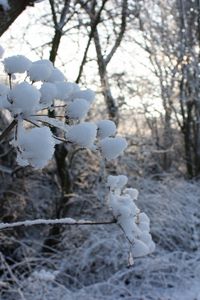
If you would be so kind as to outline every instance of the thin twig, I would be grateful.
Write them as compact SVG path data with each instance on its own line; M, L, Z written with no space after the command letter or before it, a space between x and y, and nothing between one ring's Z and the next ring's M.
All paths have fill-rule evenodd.
M53 225L57 224L66 225L102 225L115 224L117 220L113 219L106 221L98 221L82 220L78 220L78 221L71 218L61 218L59 219L39 219L31 220L21 221L10 223L0 223L0 230L17 227L23 226L28 227L26 226L43 225L41 224L48 225Z
M53 138L62 142L67 143L72 143L72 142L67 140L63 138L58 137L54 135L53 134Z
M80 63L79 73L75 82L78 83L79 83L83 70L85 63L86 63L88 51L93 37L95 32L98 25L101 21L101 14L107 1L108 0L104 0L98 12L95 17L96 17L95 20L91 20L91 27L88 40L84 53L81 64ZM80 1L81 6L88 12L84 2L82 1Z
M58 23L55 9L54 2L53 0L49 0L49 1L51 7L52 17L55 28L59 27L58 26Z
M126 29L127 17L128 1L126 0L124 0L122 3L121 21L120 31L111 50L105 59L105 64L108 65L108 64L112 58L116 51L120 45L121 43Z
M14 119L5 130L1 133L0 138L0 143L10 132L17 124L17 120Z
M29 119L24 119L24 120L33 125L40 128L40 126L33 121Z
M10 91L12 88L12 80L11 76L13 75L9 74L8 73L9 79L9 83Z

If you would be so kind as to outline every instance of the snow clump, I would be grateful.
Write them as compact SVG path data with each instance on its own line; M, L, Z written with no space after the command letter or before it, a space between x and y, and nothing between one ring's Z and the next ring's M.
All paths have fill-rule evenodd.
M122 188L127 184L128 180L127 176L123 175L113 176L114 175L109 175L107 179L107 186L112 190L116 191L118 189L121 191Z
M0 85L0 107L9 110L13 119L10 128L16 127L13 145L15 146L18 154L17 160L18 164L23 166L29 164L34 167L39 168L44 166L53 155L54 149L55 141L77 144L80 148L88 148L91 150L99 150L104 159L109 160L117 158L124 150L127 146L126 140L121 137L115 137L116 131L116 125L110 120L99 121L97 124L83 121L87 114L95 97L95 93L90 89L85 89L81 90L78 84L66 81L64 74L58 69L53 66L52 62L44 59L32 62L23 55L16 55L4 59L3 62L5 71L10 77L10 88L4 85ZM14 73L23 73L26 72L24 81L16 84L12 88L12 77ZM51 136L49 127L57 128L62 131L62 136ZM47 114L46 109L53 110L55 118L50 118ZM31 124L31 129L27 130L23 130L25 122ZM65 102L57 105L56 101ZM39 161L39 154L42 156ZM37 84L39 80L42 84ZM49 152L45 148L49 147ZM117 185L121 187L121 182ZM59 111L55 110L59 107ZM37 152L37 147L40 148Z
M69 82L61 81L59 82L55 82L55 83L57 90L57 99L68 102L70 101L71 96L74 92L75 91L80 89L77 84Z
M30 78L30 80L34 82L39 81L43 81L47 80L50 76L53 70L53 66L51 62L47 60L41 60L33 62L29 70L28 71L28 75Z
M32 274L32 275L35 279L47 281L54 281L56 278L57 273L58 275L58 271L53 271L42 269L40 270L35 270Z
M8 97L9 89L6 85L0 84L0 108L9 108L10 104L8 101Z
M72 96L73 99L80 98L80 99L84 99L90 103L91 105L92 103L93 102L95 98L95 94L94 91L93 91L90 89L87 89L83 90L75 91Z
M2 58L4 53L4 49L0 44L0 58Z
M65 77L63 73L58 69L54 67L50 75L47 79L48 82L52 82L53 83L63 81L65 81Z
M103 139L102 139L99 144L99 147L103 157L109 161L116 158L121 154L123 153L123 152L127 147L127 142L125 138L119 137L107 137Z
M22 127L19 126L18 129L17 140L14 140L13 143L16 147L17 151L17 159L18 163L22 166L30 165L37 169L43 168L48 162L52 157L54 153L55 139L53 139L52 134L49 128L44 126L40 128L33 128L26 130Z
M68 107L67 108L66 115L70 118L75 119L79 119L79 120L84 118L87 114L90 108L90 104L84 99L75 99L73 102L69 103Z
M131 188L127 188L122 192L129 195L130 195L132 199L134 199L135 202L138 198L139 193L137 189Z
M4 59L3 63L4 65L4 69L6 73L10 75L16 73L23 73L30 69L32 63L29 59L22 55L15 55L17 56L12 56Z
M23 83L18 84L10 91L9 95L9 99L12 105L11 106L11 111L15 114L23 113L26 114L30 114L35 112L39 103L40 95L41 95L37 88L33 86L26 82L21 82Z
M48 108L48 106L53 104L53 102L57 95L57 90L56 86L52 83L46 82L44 82L41 87L40 90L41 95L40 102L41 103L47 106Z
M101 120L97 122L98 130L98 137L101 139L105 139L103 138L114 136L116 133L116 126L114 122L110 120Z
M71 126L66 134L66 138L71 142L78 144L81 147L85 148L85 147L89 148L93 148L95 146L93 145L96 138L97 130L97 128L96 124L88 122L84 122L79 124Z
M117 176L108 176L107 183L110 189L108 197L109 205L116 220L118 224L123 231L131 247L131 254L134 258L144 256L154 251L155 245L152 239L150 232L150 222L148 217L145 213L141 213L139 209L134 202L137 198L138 194L135 189L123 189L129 179L123 175Z

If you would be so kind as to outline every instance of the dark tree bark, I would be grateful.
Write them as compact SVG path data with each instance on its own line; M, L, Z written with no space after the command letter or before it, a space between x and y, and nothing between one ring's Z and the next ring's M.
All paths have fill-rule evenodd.
M62 143L55 146L55 160L57 168L57 175L59 180L61 191L61 196L57 205L56 218L66 217L67 212L67 206L69 198L68 195L72 190L72 183L70 173L69 163L68 158L68 150L65 144ZM62 37L64 34L63 29L67 21L67 16L69 12L69 8L71 0L64 0L63 7L58 17L56 13L55 8L55 0L48 0L51 7L53 26L54 24L54 35L52 40L52 44L49 57L49 60L55 65L57 55L58 51L61 41ZM43 251L45 252L49 252L51 248L55 246L59 242L62 229L58 224L54 224L50 230L48 236L44 242ZM48 113L50 117L55 117L55 111L49 111ZM56 127L51 130L56 134Z
M120 6L121 4L121 22L118 34L116 36L113 44L109 53L105 57L102 47L102 42L99 34L98 25L102 22L103 18L102 19L102 14L105 10L105 6L108 0L102 0L101 5L99 10L97 10L100 1L93 0L92 2L86 3L81 0L79 2L89 16L91 25L91 29L88 42L84 56L76 82L79 82L87 56L87 52L91 41L93 39L96 51L99 74L102 90L103 95L105 100L109 117L114 120L116 124L118 124L119 118L118 107L117 103L112 94L111 87L109 80L107 68L110 61L120 45L124 36L126 30L128 10L128 0L122 0Z
M71 192L71 187L72 189L69 170L67 160L68 150L64 144L56 145L55 152L55 159L57 167L57 170L61 188L63 194L61 204L58 210L58 216L56 217L61 217L64 207L68 200L67 194ZM54 64L55 64L56 59L58 51L61 41L62 37L64 34L63 29L67 21L67 16L69 12L69 8L71 0L64 0L63 7L59 15L55 12L55 0L49 0L51 8L52 16L54 27L54 35L52 41L52 46L50 52L49 60ZM55 117L55 111L49 111L49 117ZM53 130L56 135L55 127Z
M0 36L4 33L15 20L26 8L28 6L33 6L34 4L34 0L8 0L10 8L6 11L4 11L2 6L0 6Z

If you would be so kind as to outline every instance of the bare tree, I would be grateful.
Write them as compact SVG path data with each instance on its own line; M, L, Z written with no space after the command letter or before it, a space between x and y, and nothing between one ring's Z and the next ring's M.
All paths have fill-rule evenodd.
M144 42L142 46L148 53L156 75L159 80L164 112L164 137L163 146L166 150L173 144L172 121L175 118L177 125L183 136L184 142L184 152L187 174L191 177L200 175L200 164L199 139L200 135L199 126L199 73L199 57L200 53L199 42L199 21L200 9L199 0L194 1L174 0L162 1L164 0L150 1L144 0L142 6L140 17L140 28L143 34ZM166 167L169 165L166 160Z
M93 39L95 46L97 58L98 67L102 90L107 108L110 118L114 119L117 124L119 120L118 110L118 106L112 94L111 89L111 85L109 81L108 70L108 65L121 43L126 30L126 26L128 13L128 0L114 1L114 2L103 0L99 10L99 1L94 0L89 3L84 5L83 1L79 1L84 8L89 17L91 26L91 30L90 39L94 38ZM111 38L110 33L110 28L107 30L111 25L114 36L113 45L109 45L110 51L106 51L104 48L104 40L110 41ZM114 6L117 8L117 13L112 11ZM102 22L104 29L99 29L99 26ZM119 26L116 21L117 21L120 17L121 21ZM106 3L111 6L106 7ZM77 79L78 80L80 76L80 73ZM107 36L105 36L107 31Z

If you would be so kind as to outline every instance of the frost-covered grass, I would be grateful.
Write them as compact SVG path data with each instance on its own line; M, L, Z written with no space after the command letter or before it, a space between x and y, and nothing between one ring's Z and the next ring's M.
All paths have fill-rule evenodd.
M133 267L127 267L128 245L119 228L114 224L107 226L81 226L73 227L67 226L63 231L62 240L57 248L52 252L50 256L33 249L29 244L28 239L20 241L25 258L8 266L1 257L1 264L5 267L0 280L1 290L1 299L20 299L35 300L39 299L70 300L116 300L120 299L141 300L200 300L200 214L199 210L200 202L200 187L198 182L188 182L183 179L167 178L162 181L158 181L146 179L139 179L134 182L140 193L137 205L151 217L151 231L157 246L155 253L145 258L136 259ZM94 195L82 192L75 202L77 206L82 207L81 212L86 216L91 214L91 207L96 218L102 217L101 212L102 203L95 201Z

